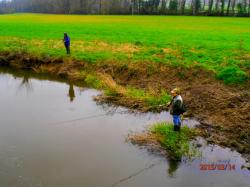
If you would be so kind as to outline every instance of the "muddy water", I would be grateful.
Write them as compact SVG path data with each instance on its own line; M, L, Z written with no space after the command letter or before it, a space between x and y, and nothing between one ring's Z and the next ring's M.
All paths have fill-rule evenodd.
M107 187L111 186L130 187L163 187L198 186L209 187L213 186L240 187L250 186L250 176L248 170L240 167L246 162L238 153L215 146L211 146L201 142L202 157L188 162L172 162L165 158L158 156L125 141L127 134L132 131L141 131L148 125L154 122L166 120L171 121L169 113L153 114L149 113L140 115L130 114L123 108L118 108L102 105L97 105L91 98L99 93L96 90L76 87L58 80L54 81L47 80L46 76L32 78L29 73L11 72L1 69L0 79L0 187L28 187L32 186L47 187ZM223 170L206 170L200 168L200 164L234 164L235 168ZM195 125L196 121L185 121L186 124Z

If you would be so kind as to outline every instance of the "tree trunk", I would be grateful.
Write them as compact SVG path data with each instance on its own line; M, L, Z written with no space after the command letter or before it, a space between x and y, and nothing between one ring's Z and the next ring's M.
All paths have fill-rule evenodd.
M249 0L248 5L248 16L250 13L250 0Z
M160 10L160 14L166 14L166 0L161 0Z
M216 0L215 8L215 12L218 13L219 11L219 0Z
M221 0L221 4L222 2L221 7L221 15L224 15L224 10L225 4L225 0Z
M102 0L99 0L99 14L102 14Z
M232 0L232 13L235 14L235 8L236 0Z
M131 14L134 15L134 1L136 0L131 0Z
M206 0L203 0L203 5L202 9L204 12L205 8Z
M138 0L137 7L138 16L140 13L140 8L141 0Z
M181 13L183 16L185 12L185 8L186 0L182 0L181 3Z
M213 4L213 0L209 0L209 9L208 12L210 16L212 13Z
M66 0L65 3L65 10L64 10L66 14L69 14L70 12L70 0Z
M247 11L247 0L243 0L243 8L245 14Z
M197 13L196 9L197 10L196 4L197 6L196 0L193 0L193 4L192 13L194 15L198 14Z
M227 13L228 16L229 14L231 4L231 0L228 0Z

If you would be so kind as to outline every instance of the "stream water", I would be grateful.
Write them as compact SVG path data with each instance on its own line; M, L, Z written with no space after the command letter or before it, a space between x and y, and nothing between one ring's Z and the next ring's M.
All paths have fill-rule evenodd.
M191 161L173 162L161 156L150 153L145 149L140 148L125 141L126 137L130 132L143 131L147 125L160 121L171 121L170 115L166 112L155 114L150 113L142 114L131 114L124 108L97 104L92 97L99 94L97 90L77 87L59 80L45 76L32 75L27 72L18 72L0 68L0 187L7 187L109 187L113 186L126 187L179 187L183 186L222 187L250 187L250 171L242 167L246 162L239 153L216 146L201 144L202 157ZM227 165L227 169L221 170L217 169L211 170L211 164ZM185 124L193 125L198 122L189 119Z

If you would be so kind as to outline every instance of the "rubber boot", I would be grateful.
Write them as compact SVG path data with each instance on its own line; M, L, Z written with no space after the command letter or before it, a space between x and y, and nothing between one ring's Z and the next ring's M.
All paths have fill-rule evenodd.
M176 125L174 125L174 131L178 131L178 126Z
M181 129L181 124L178 124L177 127L177 131L180 131Z

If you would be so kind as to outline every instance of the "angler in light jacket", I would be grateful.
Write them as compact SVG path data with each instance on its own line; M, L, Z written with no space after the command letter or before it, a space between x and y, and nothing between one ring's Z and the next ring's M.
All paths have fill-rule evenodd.
M171 94L173 98L170 104L170 113L173 117L174 129L174 131L180 131L181 125L181 113L182 115L185 111L183 104L183 100L180 94L180 89L178 88L176 88L171 91Z

